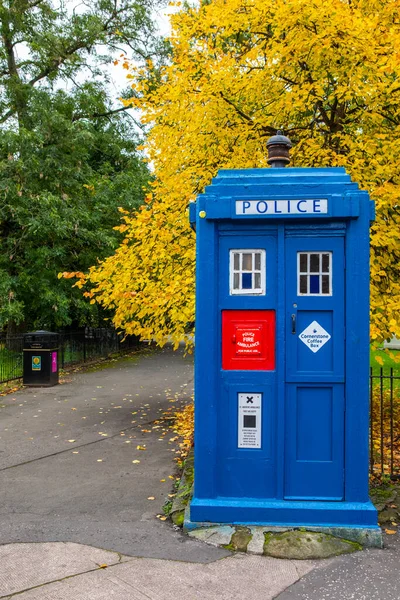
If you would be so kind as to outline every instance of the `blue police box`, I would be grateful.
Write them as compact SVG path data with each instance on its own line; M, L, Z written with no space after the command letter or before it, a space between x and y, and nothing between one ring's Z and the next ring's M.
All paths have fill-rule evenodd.
M368 496L369 226L374 217L374 205L365 191L361 191L342 168L283 168L288 161L290 141L279 132L268 143L270 169L222 170L190 208L190 218L197 237L195 391L195 484L190 510L190 522L362 528L377 529L377 513Z

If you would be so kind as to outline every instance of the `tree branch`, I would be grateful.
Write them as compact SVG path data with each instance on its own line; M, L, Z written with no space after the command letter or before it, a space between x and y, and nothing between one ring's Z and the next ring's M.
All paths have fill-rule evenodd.
M227 98L226 98L222 92L219 92L220 97L228 104L233 107L238 114L245 120L253 125L254 125L254 122L252 118L246 114L233 103L235 102L233 102Z
M79 113L75 115L73 115L72 120L74 122L81 119L87 119L102 118L111 116L118 113L123 112L132 108L131 106L123 106L123 107L105 112L101 113L99 112L95 112L91 114L85 114Z

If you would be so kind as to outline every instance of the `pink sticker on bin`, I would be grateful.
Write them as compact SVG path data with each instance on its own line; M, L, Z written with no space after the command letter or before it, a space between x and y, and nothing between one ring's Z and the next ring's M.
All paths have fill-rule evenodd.
M58 372L57 371L57 352L52 352L52 373Z

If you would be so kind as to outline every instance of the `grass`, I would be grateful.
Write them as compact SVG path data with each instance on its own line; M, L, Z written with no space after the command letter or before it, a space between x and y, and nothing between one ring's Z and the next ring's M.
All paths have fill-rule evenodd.
M370 365L372 368L375 375L382 366L386 373L392 367L395 375L400 375L400 350L393 350L389 351L381 349L375 350L371 349L370 356ZM383 363L382 365L377 361L382 359Z

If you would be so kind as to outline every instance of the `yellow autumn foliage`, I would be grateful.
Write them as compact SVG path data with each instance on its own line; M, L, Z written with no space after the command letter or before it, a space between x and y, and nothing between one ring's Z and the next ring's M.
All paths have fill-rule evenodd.
M194 235L188 226L187 206L210 182L220 168L267 167L265 141L279 128L283 128L294 144L291 166L344 166L356 182L371 193L377 207L377 219L372 228L371 249L371 338L377 342L400 332L400 230L399 176L400 166L400 2L395 0L282 0L273 3L262 0L210 0L195 8L185 8L172 17L171 63L158 74L151 63L142 71L127 63L136 98L131 102L142 111L143 121L151 127L145 148L156 175L152 194L139 212L122 216L125 239L114 255L91 269L87 276L78 278L78 286L88 285L90 298L114 310L114 323L117 328L164 343L168 336L176 344L184 338L190 343L186 328L194 318Z
M193 444L194 420L194 405L193 402L185 406L182 410L178 411L174 414L174 423L173 427L175 432L180 436L179 449L179 461L184 460L188 454Z

